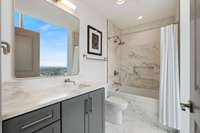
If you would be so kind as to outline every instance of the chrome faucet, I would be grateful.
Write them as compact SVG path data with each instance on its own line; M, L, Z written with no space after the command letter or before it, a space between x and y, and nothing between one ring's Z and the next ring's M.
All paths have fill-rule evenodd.
M76 82L71 80L72 79L68 78L64 80L64 83L73 83L73 85L76 85Z

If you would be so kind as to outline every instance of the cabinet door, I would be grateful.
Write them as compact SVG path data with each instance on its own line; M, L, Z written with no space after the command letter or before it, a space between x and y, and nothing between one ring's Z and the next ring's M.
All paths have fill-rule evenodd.
M3 133L33 133L57 121L60 120L60 103L53 105L27 113L23 115L21 115L11 119L3 121Z
M69 100L62 102L62 133L87 133L88 131L88 115L85 113L87 112L86 109L88 98L88 94L85 95L73 98Z
M47 127L40 130L34 133L61 133L60 126L60 121L59 121L57 122L56 122L52 124Z
M104 122L105 120L104 113L105 115L104 110L104 103L105 99L104 94L104 89L100 89L98 90L93 92L89 94L89 113L90 111L89 116L89 133L105 133L105 122Z

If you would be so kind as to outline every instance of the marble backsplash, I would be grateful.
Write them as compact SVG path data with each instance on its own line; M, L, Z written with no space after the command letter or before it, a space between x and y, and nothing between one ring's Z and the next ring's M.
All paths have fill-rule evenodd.
M115 61L110 61L109 64L110 75L114 73L114 69L119 72L119 75L114 77L110 76L112 82L120 82L122 85L149 89L159 89L160 69L160 31L159 29L155 29L153 30L152 30L121 36L121 39L126 42L125 43L124 45L110 44L112 45L108 47L110 53L108 55L110 59L110 60L115 59Z

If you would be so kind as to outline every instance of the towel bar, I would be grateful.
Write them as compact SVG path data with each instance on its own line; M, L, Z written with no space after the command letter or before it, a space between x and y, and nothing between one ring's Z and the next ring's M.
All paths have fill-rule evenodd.
M103 61L107 61L108 59L104 57L105 58L101 58L103 59L89 57L85 54L83 54L83 57L88 60L92 60Z

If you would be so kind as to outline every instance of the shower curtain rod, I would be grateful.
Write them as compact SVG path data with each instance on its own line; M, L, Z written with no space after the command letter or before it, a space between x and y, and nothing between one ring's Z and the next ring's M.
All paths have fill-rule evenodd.
M164 26L171 25L169 24L165 24L167 25L160 26L156 26L154 27L141 30L130 32L121 34L108 37L108 39L111 39L117 36L124 36L128 35L142 32L146 31L160 28ZM173 24L180 24L177 22L175 23L170 23Z

